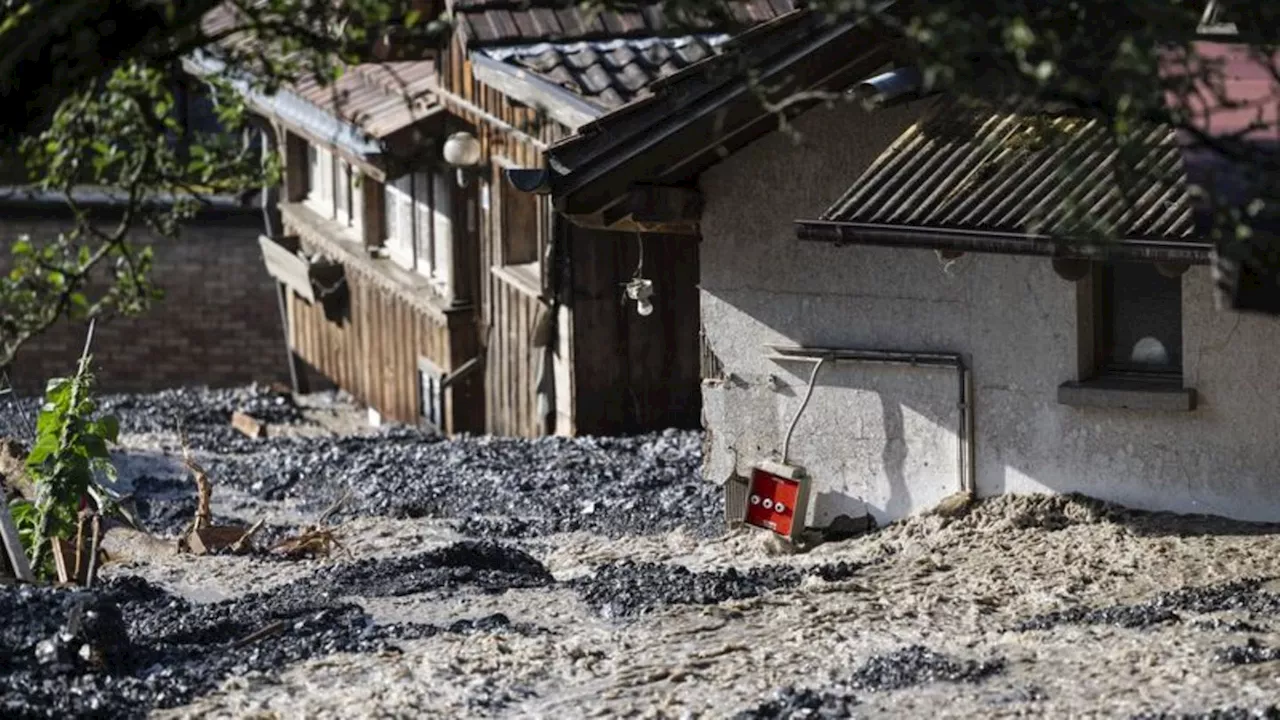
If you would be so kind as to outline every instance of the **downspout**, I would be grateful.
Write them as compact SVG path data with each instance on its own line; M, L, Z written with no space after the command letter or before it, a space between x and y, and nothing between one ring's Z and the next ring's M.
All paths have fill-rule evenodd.
M958 440L957 463L957 482L960 492L976 498L976 434L974 430L974 413L972 373L962 354L947 352L922 352L836 348L813 348L786 346L767 346L774 353L768 357L772 361L854 362L915 367L938 367L955 369L957 377L957 432Z

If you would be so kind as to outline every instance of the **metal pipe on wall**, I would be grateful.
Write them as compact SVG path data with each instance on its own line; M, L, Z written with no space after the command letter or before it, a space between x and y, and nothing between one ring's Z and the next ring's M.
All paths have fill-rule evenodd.
M958 383L957 472L960 491L976 497L976 435L974 431L974 413L972 373L962 354L949 352L924 352L838 348L821 348L786 346L767 346L774 354L768 357L776 362L801 360L817 362L824 358L830 361L843 361L915 367L946 367L956 370Z

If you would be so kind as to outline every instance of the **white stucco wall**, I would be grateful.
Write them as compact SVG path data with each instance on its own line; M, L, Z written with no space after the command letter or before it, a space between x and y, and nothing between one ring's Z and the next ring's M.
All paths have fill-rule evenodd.
M974 371L977 487L981 496L1010 492L1078 492L1135 507L1222 515L1249 520L1280 520L1280 320L1215 310L1208 268L1194 268L1184 276L1184 377L1199 394L1197 410L1181 413L1083 409L1057 403L1057 386L1076 377L1075 286L1055 276L1047 259L972 254L945 265L933 251L841 247L797 241L792 220L817 217L921 110L911 106L868 115L853 106L812 111L796 123L802 139L775 132L703 175L702 311L705 332L731 380L704 383L705 419L711 434L705 477L718 483L779 451L790 420L803 396L811 364L771 362L765 344L781 344L966 353ZM792 460L806 467L815 480L811 523L824 526L837 514L871 513L880 523L923 510L957 490L957 381L953 370L839 364L826 366L792 442Z

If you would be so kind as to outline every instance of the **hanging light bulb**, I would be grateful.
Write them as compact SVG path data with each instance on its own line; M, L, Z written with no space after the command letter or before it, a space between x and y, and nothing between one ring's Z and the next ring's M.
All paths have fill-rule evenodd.
M636 277L627 283L625 292L627 297L637 302L637 313L642 316L650 316L654 309L650 299L654 294L651 280L640 277Z

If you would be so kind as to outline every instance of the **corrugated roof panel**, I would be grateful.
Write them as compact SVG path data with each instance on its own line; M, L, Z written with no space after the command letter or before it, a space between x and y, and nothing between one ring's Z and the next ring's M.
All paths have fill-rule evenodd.
M1188 239L1194 232L1194 217L1177 137L1172 129L1154 125L1122 150L1106 125L1085 118L974 107L952 100L941 103L926 117L903 133L852 185L822 217L825 221L942 230L1036 234L1065 237L1100 232L1127 239Z

